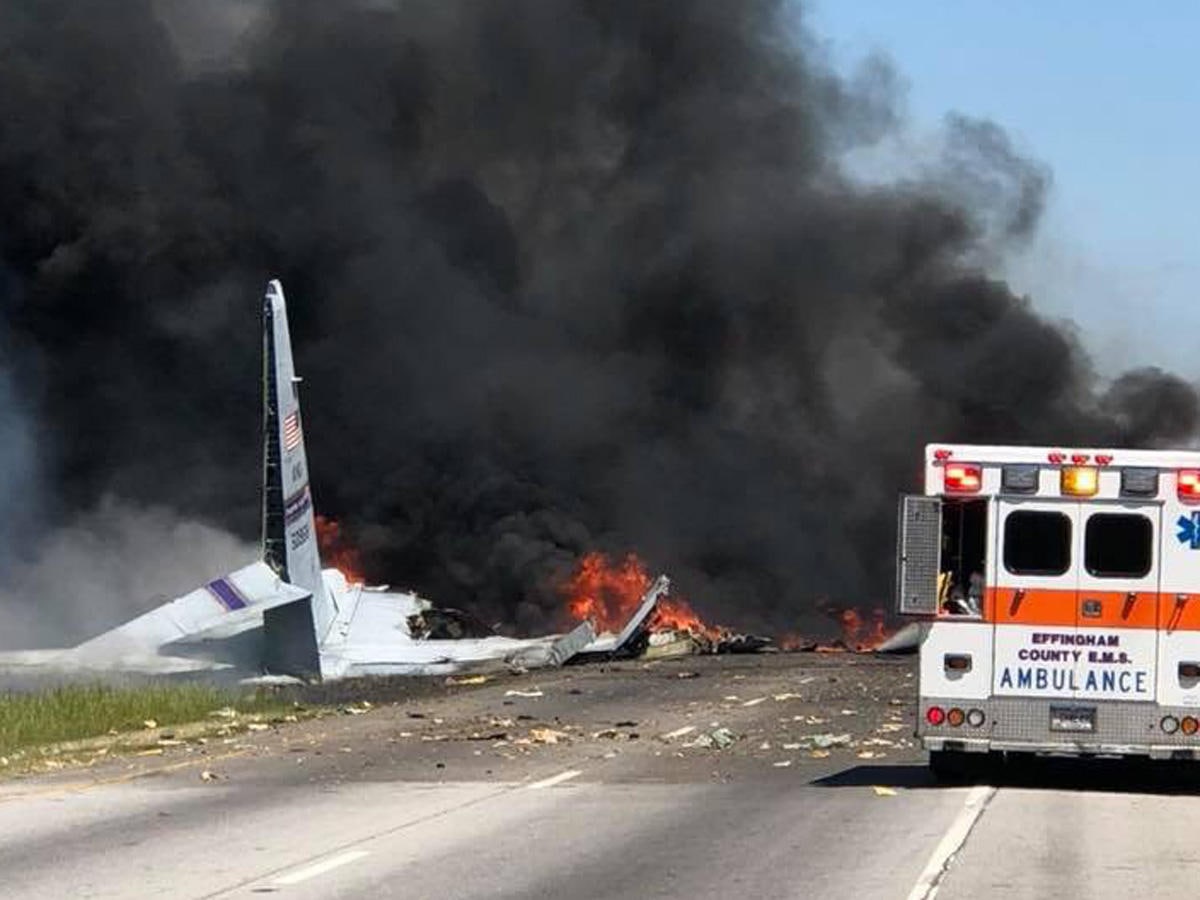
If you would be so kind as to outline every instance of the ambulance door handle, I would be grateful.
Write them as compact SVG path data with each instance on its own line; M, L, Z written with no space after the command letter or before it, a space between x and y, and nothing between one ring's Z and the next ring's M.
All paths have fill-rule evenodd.
M1092 618L1098 618L1102 612L1102 605L1101 601L1093 598L1089 598L1084 600L1082 604L1082 616Z
M1010 606L1009 615L1015 615L1020 604L1026 593L1025 589L1021 588L1014 589L1014 591Z
M1122 618L1128 618L1128 617L1132 611L1138 595L1136 591L1131 591L1126 594L1124 606L1122 612Z

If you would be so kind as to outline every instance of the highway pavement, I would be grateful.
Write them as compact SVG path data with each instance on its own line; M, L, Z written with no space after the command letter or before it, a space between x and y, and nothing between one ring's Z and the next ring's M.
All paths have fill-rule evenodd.
M912 661L797 654L577 668L463 685L410 681L379 692L371 708L345 700L342 714L155 749L145 755L0 782L0 896L7 898L415 897L420 898L828 897L894 898L1191 896L1199 862L1200 802L1189 770L1053 762L995 773L988 783L947 786L934 784L911 740Z

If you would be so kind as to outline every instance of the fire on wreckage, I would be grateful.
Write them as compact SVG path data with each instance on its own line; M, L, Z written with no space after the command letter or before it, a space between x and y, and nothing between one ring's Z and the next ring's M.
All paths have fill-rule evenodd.
M708 653L750 653L763 651L872 652L887 644L889 650L910 650L907 635L898 641L886 624L882 610L877 610L868 618L853 609L827 609L827 614L837 622L841 635L835 640L823 642L788 633L777 643L770 637L736 632L728 627L708 625L684 598L664 596L655 606L640 637L623 647L626 654L641 654L651 658ZM564 588L569 612L573 618L591 621L600 629L615 629L635 609L652 582L648 572L636 555L630 553L619 563L614 563L602 554L593 552L583 558L576 573Z
M523 639L498 636L463 613L437 608L417 594L364 586L352 551L343 543L337 522L315 515L283 289L278 281L269 283L263 305L264 365L263 369L264 435L262 559L215 580L73 648L0 653L0 669L29 673L122 672L146 674L217 673L246 679L270 675L316 680L380 674L443 674L490 664L529 669L600 657L715 652L747 652L769 648L771 640L707 626L685 600L667 597L671 582L664 576L652 580L634 556L614 567L599 553L586 556L565 592L573 625L566 633ZM335 567L322 569L322 549ZM852 639L842 649L868 649Z

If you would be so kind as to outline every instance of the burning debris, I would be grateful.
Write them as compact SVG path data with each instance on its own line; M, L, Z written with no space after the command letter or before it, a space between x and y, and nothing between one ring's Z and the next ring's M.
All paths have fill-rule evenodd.
M620 628L638 608L654 585L644 565L635 554L628 554L622 562L615 564L604 554L593 551L582 558L575 574L564 588L569 612L574 620L591 620L599 632L612 631ZM655 605L646 627L648 632L676 631L713 639L717 638L718 630L707 626L684 598L664 598Z
M628 621L631 614L653 594L655 601L635 634L629 635L621 642L623 654L660 658L711 653L749 653L771 648L774 641L766 637L736 633L726 627L708 625L685 598L666 596L670 581L663 576L653 584L644 565L635 554L630 553L619 563L612 562L604 553L591 552L582 559L574 575L563 588L568 612L574 617L592 621L599 632L611 631L614 623Z
M887 624L885 610L876 607L868 617L854 608L825 607L824 612L837 624L840 634L832 640L820 640L795 633L789 633L783 636L779 643L781 649L787 652L850 653L866 653L879 652L886 644L895 652L892 639L896 632Z
M752 653L767 651L873 652L892 637L884 611L878 608L868 616L854 609L827 610L840 627L841 636L831 641L808 640L793 634L785 635L778 643L770 637L738 632L728 627L707 624L685 598L664 596L656 602L639 635L625 644L625 654L657 659L701 654ZM575 573L562 589L569 614L574 618L592 621L598 632L612 631L612 623L625 621L653 588L647 569L636 554L629 553L619 562L614 562L603 553L593 552L583 557Z
M885 623L885 613L883 609L876 608L868 621L856 609L846 609L841 612L840 619L843 629L843 642L847 647L861 652L873 649L889 637L889 631Z

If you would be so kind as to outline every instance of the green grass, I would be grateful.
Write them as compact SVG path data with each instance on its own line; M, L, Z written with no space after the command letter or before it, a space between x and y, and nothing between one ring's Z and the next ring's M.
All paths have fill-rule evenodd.
M102 736L111 733L174 725L206 719L215 710L232 709L240 713L270 714L283 711L288 705L282 699L265 693L249 693L197 683L177 683L119 687L100 685L63 685L28 693L0 693L0 756L7 756L24 749Z

